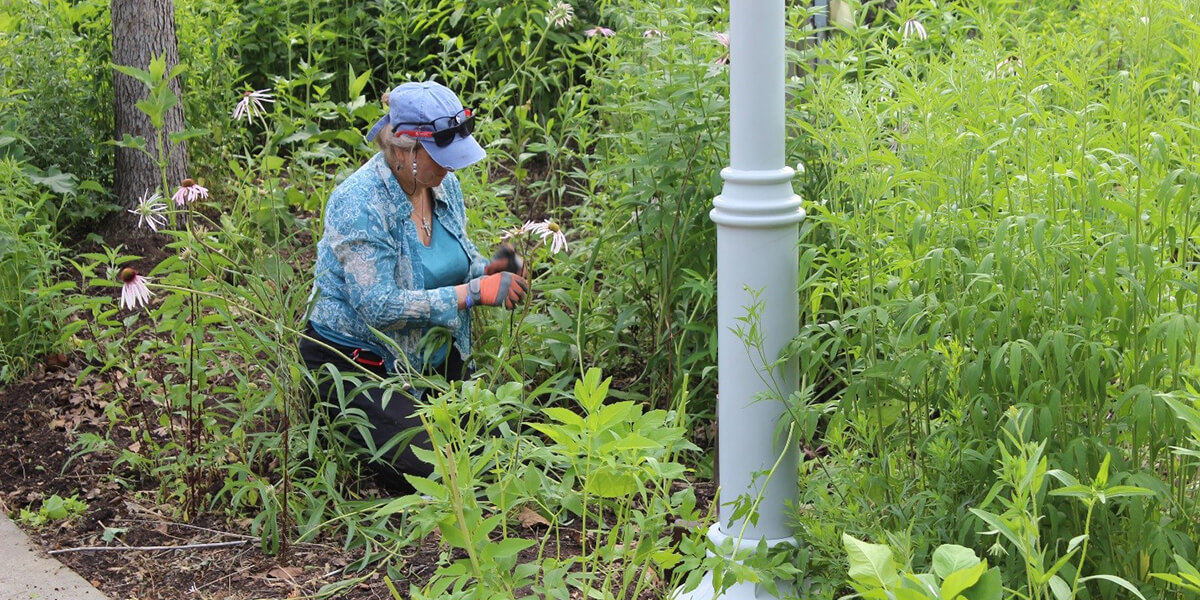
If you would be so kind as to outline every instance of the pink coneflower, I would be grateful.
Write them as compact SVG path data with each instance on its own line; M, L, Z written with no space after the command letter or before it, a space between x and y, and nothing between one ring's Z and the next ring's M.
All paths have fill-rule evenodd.
M148 306L149 299L152 294L147 285L148 279L132 268L127 267L120 270L119 277L123 283L120 303L121 307L133 310L140 306Z
M727 33L713 33L714 36L727 50L730 46L730 35ZM718 66L722 66L728 64L730 59L730 55L728 52L714 62Z
M599 26L584 31L586 37L594 37L598 35L608 38L616 34L613 30Z
M915 19L909 19L902 25L902 35L903 39L907 40L911 37L914 36L921 40L926 40L928 37L926 30L920 22Z
M136 208L128 210L129 213L139 216L138 227L146 226L150 227L153 231L157 232L158 228L165 225L167 221L165 216L161 214L167 209L167 205L162 201L162 197L156 192L152 194L148 191L140 197Z
M198 184L192 179L186 177L181 183L179 188L172 198L175 203L180 207L199 199L204 199L208 197L208 190Z
M558 2L555 6L551 8L547 15L548 22L557 28L564 28L574 20L574 9L572 5L566 2Z
M268 89L261 90L246 91L234 109L232 116L233 120L238 120L244 115L249 123L255 117L260 117L265 120L266 111L262 103L265 102L275 102Z

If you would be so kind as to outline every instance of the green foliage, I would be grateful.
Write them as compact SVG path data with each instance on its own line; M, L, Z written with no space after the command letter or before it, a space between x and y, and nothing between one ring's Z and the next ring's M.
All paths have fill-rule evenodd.
M417 540L437 530L443 543L462 552L442 565L428 584L408 590L408 598L469 598L512 597L519 588L557 599L580 593L599 598L637 597L653 583L646 572L672 568L685 558L669 535L673 514L685 519L699 519L691 489L674 490L670 483L679 479L681 467L669 461L672 453L687 446L679 430L664 423L669 414L659 410L637 419L626 413L641 409L628 402L605 403L611 380L601 380L599 369L591 369L573 386L581 414L562 408L546 408L547 421L527 424L553 442L546 445L535 433L523 431L527 400L519 383L504 384L493 392L473 382L457 385L431 400L421 413L431 436L431 449L416 452L435 467L431 478L408 477L418 493L394 500L379 508L377 516L405 514L404 540ZM529 539L508 523L517 515L523 520L522 529L541 523L550 530L538 540ZM553 540L574 535L584 547L581 555L564 554ZM704 549L694 543L699 533L690 534L692 551ZM393 588L394 598L405 597Z
M987 560L978 558L969 548L951 544L940 545L934 552L932 559L932 573L916 573L902 572L894 559L892 551L888 546L861 541L848 534L843 534L843 541L850 564L849 575L856 590L862 598L880 600L998 600L1004 599L1000 573L997 568L988 568Z
M18 515L18 521L27 526L34 528L38 528L43 526L77 518L84 514L87 509L87 504L73 495L65 499L55 494L44 500L39 508L35 511L23 508Z
M53 0L46 2L19 2L6 4L0 13L0 88L0 105L5 115L0 120L0 155L14 158L24 163L23 170L36 177L54 176L53 180L34 179L62 196L50 199L51 213L59 230L76 230L91 223L111 210L107 190L112 179L112 149L104 144L112 131L111 80L99 76L103 51L111 53L106 28L97 25L108 4L98 0L75 2Z
M840 407L819 423L821 457L803 467L801 498L814 506L798 513L807 534L831 556L841 530L893 532L900 552L918 556L943 541L974 547L980 540L967 509L996 501L994 463L1024 462L995 441L998 418L1014 408L1023 414L1021 440L1039 440L1041 459L1025 467L1029 485L1047 473L1107 473L1107 483L1013 496L1014 503L1039 502L1038 553L1028 530L1012 529L1031 562L1030 593L1052 593L1041 580L1063 556L1074 553L1065 583L1080 579L1079 593L1108 598L1130 593L1090 575L1113 576L1153 592L1148 572L1167 569L1176 553L1192 558L1196 551L1195 460L1171 450L1186 430L1162 399L1195 385L1198 301L1194 260L1200 219L1190 198L1197 184L1194 128L1197 33L1185 3L974 5L911 2L870 26L844 30L799 53L806 76L793 82L789 124L799 132L789 149L802 163L812 258L801 274L801 334L791 346L817 398ZM925 24L930 39L904 38L902 23L911 17ZM1146 498L1106 501L1112 487L1152 491ZM999 564L1006 581L1018 575L1012 562Z
M63 320L61 296L76 285L71 281L57 281L62 251L55 227L54 196L34 184L16 160L0 159L0 189L4 190L4 199L0 203L0 382L10 382L21 377L34 364L50 352L59 349L59 330Z

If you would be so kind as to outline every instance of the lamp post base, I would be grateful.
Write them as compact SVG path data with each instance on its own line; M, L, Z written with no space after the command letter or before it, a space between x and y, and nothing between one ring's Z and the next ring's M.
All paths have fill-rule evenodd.
M710 571L704 575L699 586L690 592L683 592L679 589L669 596L669 600L714 600L718 598L726 600L777 600L797 598L790 582L777 582L778 595L771 594L763 585L750 582L740 582L719 593L713 582L713 573ZM721 531L718 523L711 526L707 535L714 548L720 550L727 539L733 539L734 549L734 556L745 556L756 551L759 541L743 539L739 542ZM767 548L773 548L780 545L797 545L797 540L792 537L766 540Z

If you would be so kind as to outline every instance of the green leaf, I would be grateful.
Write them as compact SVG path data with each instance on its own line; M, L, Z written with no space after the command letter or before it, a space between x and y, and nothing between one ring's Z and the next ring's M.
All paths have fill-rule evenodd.
M152 80L149 72L130 66L112 64L111 66L116 70L141 82L149 88L153 86L153 80Z
M1139 590L1130 582L1120 577L1106 574L1099 574L1090 576L1079 578L1080 583L1095 580L1099 580L1108 581L1117 585L1131 592L1138 598L1142 600L1146 600Z
M1094 491L1091 487L1083 485L1074 485L1052 490L1048 493L1052 496L1072 497L1079 498L1090 499L1095 497Z
M168 135L169 141L173 144L177 144L193 138L209 135L212 132L206 128L190 128L177 132L173 132Z
M579 442L569 435L553 425L537 423L531 423L530 427L544 434L556 443L564 447L568 454L576 454L580 446Z
M935 574L942 579L949 577L954 572L973 567L982 562L971 549L956 544L945 544L940 546L934 551L932 559L932 567Z
M1022 549L1023 545L1014 531L1003 522L999 516L979 509L971 508L970 511L995 529L994 530L1002 535L1006 538L1018 549Z
M583 418L574 412L568 409L559 407L551 407L543 409L543 412L551 418L561 423L582 429L584 422Z
M632 433L607 443L600 448L601 453L611 453L626 450L634 450L655 449L662 448L661 444L636 433Z
M508 538L498 542L485 545L482 551L482 556L485 561L499 560L514 557L521 551L534 545L538 542L532 539Z
M975 585L962 592L962 596L968 600L1002 600L1003 596L1003 586L1001 576L998 568L993 567L984 574Z
M413 487L417 492L423 495L429 496L437 500L444 500L448 498L448 489L443 485L423 477L420 477L409 474L405 474L405 478Z
M73 174L63 173L56 167L51 167L43 174L34 173L32 168L24 172L31 181L47 187L56 193L64 195L74 193L78 187L76 178Z
M141 136L132 136L126 132L121 140L118 140L114 142L117 146L121 147L141 150L147 148L147 142L145 138Z
M847 534L843 534L842 538L848 557L850 565L849 574L854 581L867 586L876 587L889 587L895 584L899 579L898 569L890 548L884 545L867 543Z
M148 66L148 71L152 82L157 82L163 79L167 71L165 55L165 50L163 53L152 57Z
M1200 585L1200 570L1188 563L1183 556L1176 554L1175 553L1174 558L1179 569L1180 575L1186 577L1190 580L1194 580Z
M961 593L975 584L987 570L987 565L986 561L980 561L975 566L954 571L947 576L943 582L941 588L941 598L944 600L957 600Z
M638 480L631 475L617 471L614 467L602 466L592 473L585 486L588 492L604 498L620 498L630 496L638 490Z
M1070 600L1071 596L1071 587L1060 577L1055 575L1050 578L1048 583L1055 600Z
M372 72L368 69L356 77L352 66L348 74L349 86L348 84L349 99L354 99L361 95L364 88Z
M1137 486L1120 485L1107 488L1104 491L1105 495L1110 498L1122 497L1145 496L1152 496L1156 494L1151 490Z
M465 549L470 548L471 544L458 527L457 519L451 514L447 514L439 521L438 526L442 538L449 546Z

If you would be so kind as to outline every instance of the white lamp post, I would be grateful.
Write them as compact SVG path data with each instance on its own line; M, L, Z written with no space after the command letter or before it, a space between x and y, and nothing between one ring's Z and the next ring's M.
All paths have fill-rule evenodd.
M796 361L770 368L784 347L798 332L798 223L804 219L801 201L790 186L794 171L785 165L785 70L784 47L785 9L783 0L731 0L730 56L731 164L720 172L725 183L709 216L717 225L718 341L718 430L719 521L707 534L718 550L731 538L738 556L752 551L764 538L769 546L796 542L787 521L786 501L797 497L798 444L777 433L777 425L786 418L781 400L761 397L768 392L787 398L799 387ZM734 600L771 597L761 585L742 582L720 596ZM734 500L744 496L757 501L757 522L732 518ZM694 592L675 596L679 600L709 600L717 596L710 573ZM753 307L762 347L748 347L744 334Z

